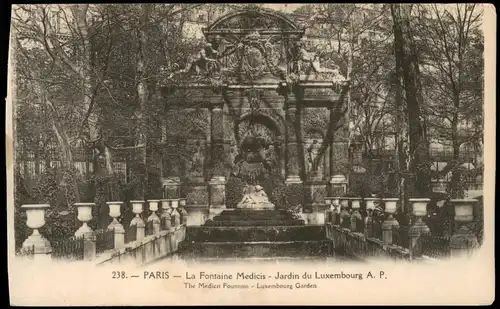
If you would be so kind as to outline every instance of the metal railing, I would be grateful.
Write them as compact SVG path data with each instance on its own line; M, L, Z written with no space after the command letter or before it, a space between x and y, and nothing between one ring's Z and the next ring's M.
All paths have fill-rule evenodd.
M78 237L74 236L66 240L58 241L54 241L52 248L52 258L56 259L77 260L83 260L84 256L84 237L82 236Z
M18 257L27 258L33 258L35 250L35 246L33 245L29 247L23 247L18 251L17 251L15 255Z
M133 226L126 227L125 230L125 243L129 243L137 240L137 226L135 225L131 225Z
M422 254L428 256L432 258L436 258L440 259L442 258L446 258L450 256L450 238L447 237L433 236L429 233L430 234L424 234L420 235L421 239L421 244Z
M408 235L409 227L407 226L396 226L398 227L393 227L392 234L392 243L397 246L404 248L409 248L409 233Z
M105 229L106 230L100 230L95 232L96 240L96 254L98 254L114 248L114 231Z

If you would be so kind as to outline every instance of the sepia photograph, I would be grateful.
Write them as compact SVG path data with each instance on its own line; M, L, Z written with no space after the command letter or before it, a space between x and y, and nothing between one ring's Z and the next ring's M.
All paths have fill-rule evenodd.
M9 77L6 126L7 150L9 265L11 305L61 305L282 304L295 302L303 304L389 304L400 286L405 291L391 301L409 304L492 303L494 296L493 238L495 151L495 93L496 15L494 7L484 4L357 4L341 3L267 4L211 3L189 4L154 3L94 4L21 4L12 6L9 45ZM326 295L337 289L337 300ZM431 290L443 285L440 296Z

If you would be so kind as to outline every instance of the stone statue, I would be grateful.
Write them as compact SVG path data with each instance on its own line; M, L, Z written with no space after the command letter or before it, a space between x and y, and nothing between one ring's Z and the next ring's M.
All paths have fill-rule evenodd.
M271 167L275 166L275 165L277 162L275 146L271 144L268 147L266 150L265 158L268 165Z
M187 73L191 71L194 67L196 74L200 74L202 71L207 72L215 68L219 68L218 58L219 54L218 50L213 49L212 44L207 42L204 46L193 59L190 59L184 69L179 70L172 73L170 75L168 78L171 79L175 75L182 73Z
M340 72L340 68L337 64L334 69L330 68L322 67L321 64L325 60L323 55L319 53L315 52L310 52L305 49L303 41L299 41L296 48L297 56L298 67L299 73L302 66L302 62L309 63L315 72L316 73L322 75L331 75L332 81L336 84L341 84L347 80Z
M244 188L244 194L242 200L237 204L237 208L254 209L274 209L275 205L270 202L267 195L260 185L253 186L249 185Z
M320 147L318 140L314 139L312 144L308 147L307 152L308 150L308 154L309 172L313 171L314 172L318 171L319 157Z
M190 167L191 172L195 175L203 175L204 165L204 159L203 148L200 142L198 140L196 143L196 149L193 155L191 163L191 169Z

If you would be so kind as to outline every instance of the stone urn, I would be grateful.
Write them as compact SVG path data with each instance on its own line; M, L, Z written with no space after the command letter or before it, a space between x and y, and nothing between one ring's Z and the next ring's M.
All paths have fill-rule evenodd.
M474 207L477 202L475 199L453 199L449 201L453 205L455 214L454 219L460 226L456 233L454 233L450 240L450 247L452 256L458 256L472 252L479 247L478 238L471 231L468 226L474 219Z
M112 216L112 222L108 225L108 229L110 230L114 230L115 226L121 225L118 220L118 219L121 215L121 206L124 202L113 201L111 202L107 202L106 204L108 205L109 209L109 214L111 218Z
M81 223L82 221L82 225L75 233L75 237L79 237L83 235L92 235L93 231L92 230L88 225L88 223L92 218L92 209L95 205L95 203L75 203L74 206L77 207L77 211L78 213L77 218Z
M409 232L418 229L419 233L422 234L429 233L430 231L429 227L427 226L423 220L423 219L427 214L427 206L428 204L431 200L428 198L410 198L409 201L412 206L412 214L417 218L416 220Z
M137 200L131 201L130 202L132 205L132 210L135 215L135 216L131 221L130 226L137 225L139 224L137 223L143 223L143 220L140 215L143 212L144 208L143 210L144 201Z
M47 204L26 204L21 206L21 210L22 209L26 211L27 219L27 226L32 229L33 229L33 233L24 241L22 246L24 250L31 251L35 254L41 253L42 254L47 254L52 252L52 249L50 243L44 236L39 233L39 229L45 225L45 218L46 210L51 206Z

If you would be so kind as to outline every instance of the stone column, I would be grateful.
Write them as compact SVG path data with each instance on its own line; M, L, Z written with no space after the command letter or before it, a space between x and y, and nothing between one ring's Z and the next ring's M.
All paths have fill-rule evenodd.
M39 229L45 225L45 214L46 210L51 206L47 204L27 204L20 207L26 211L27 217L27 226L32 229L33 229L33 233L23 242L22 249L33 254L34 260L41 261L46 261L51 259L52 248L49 241L45 237L39 233Z
M384 198L383 200L385 204L385 208L384 209L387 216L385 220L382 225L382 229L383 241L384 245L393 245L393 229L399 227L399 222L394 218L393 214L397 211L397 206L398 198Z
M285 106L285 135L286 157L286 178L285 182L288 184L301 184L302 182L300 175L302 163L300 165L300 151L298 143L298 137L297 135L300 131L300 118L297 107L297 100L294 93L289 93L286 99Z
M108 230L114 230L114 249L119 249L124 247L125 243L125 230L122 224L118 222L117 218L121 217L121 206L124 202L107 202L109 209L109 214L111 218L113 218L112 222L108 226Z
M209 182L210 190L209 189L210 201L209 218L212 218L226 209L225 200L225 187L226 183L224 165L225 152L224 149L224 119L223 102L218 102L213 105L211 112L211 161L212 163L211 178Z
M209 212L209 188L205 179L205 174L198 172L190 172L188 176L188 182L186 188L186 211L188 212L188 216L187 225L194 226L199 226L204 224L204 217L207 217ZM207 146L205 145L206 141L203 141L203 147ZM207 154L206 147L203 153ZM207 162L206 157L204 162Z
M142 241L146 235L145 230L146 225L144 221L141 217L140 215L143 211L143 209L144 201L130 201L130 204L131 202L133 208L133 212L136 216L132 219L130 223L130 227L135 226L137 230L136 235L136 241Z
M349 122L346 116L346 109L343 108L345 102L333 102L330 106L330 120L335 130L332 135L332 139L330 145L330 158L329 162L330 174L330 195L337 196L347 193L347 189L348 181L347 177L348 173L348 164L349 154L347 138L347 131Z
M467 225L468 224L473 221L474 217L473 212L475 203L478 201L474 199L453 199L449 202L454 206L455 212L454 220L460 227L453 235L450 240L451 257L460 257L467 256L479 247L478 238L470 230Z
M421 235L429 233L430 231L429 227L423 222L422 218L427 215L427 205L431 200L428 198L410 198L409 202L412 206L412 211L413 215L417 217L417 219L414 224L410 227L408 231L409 243L409 249L411 258L420 257L422 256L422 252Z
M84 260L90 261L95 259L96 253L96 238L94 233L90 227L86 224L92 219L92 208L95 207L95 203L75 203L74 206L77 207L78 215L78 221L82 222L82 226L75 232L75 237L83 237L84 253Z

